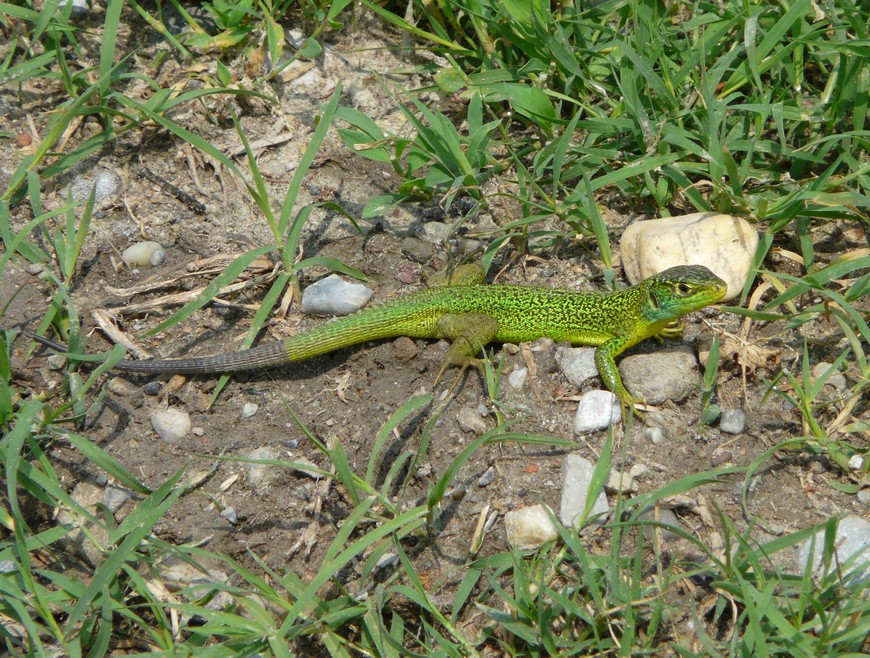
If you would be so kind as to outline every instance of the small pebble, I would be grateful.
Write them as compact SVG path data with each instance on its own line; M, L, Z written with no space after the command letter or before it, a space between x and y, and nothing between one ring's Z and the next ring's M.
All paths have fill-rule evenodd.
M719 429L726 433L734 435L741 434L745 429L746 417L744 412L740 409L727 409L722 412L719 423Z
M73 19L83 19L89 15L89 9L87 0L60 0L57 8L62 8L71 5L71 12L70 17Z
M417 231L419 238L433 244L440 245L449 239L453 231L452 225L439 222L425 222Z
M590 461L574 453L565 456L563 463L563 482L559 517L564 526L571 527L578 523L586 508L591 482L595 467ZM602 490L589 513L588 519L594 519L596 523L603 523L609 510L608 502Z
M248 402L243 405L241 413L241 418L245 419L253 417L257 412L259 408L258 404L252 402Z
M102 499L103 504L114 513L123 506L132 496L130 491L116 485L109 485L104 491Z
M533 506L507 512L505 516L505 527L508 543L520 550L528 550L535 549L547 542L555 540L558 536L558 532L546 508L539 504Z
M654 445L660 445L664 440L664 435L661 428L652 426L654 427L648 427L644 429L644 436Z
M457 421L461 429L466 432L476 435L481 435L486 432L486 425L478 410L469 406L463 406L459 411L457 417Z
M851 471L859 471L863 469L864 463L864 458L861 454L852 455L848 461L848 465Z
M152 426L157 434L165 441L170 444L176 444L191 430L191 422L189 414L181 409L173 408L168 408L152 414L151 419Z
M279 473L279 467L273 464L255 463L246 463L245 467L247 471L246 477L246 481L248 485L255 489L262 489L270 485L277 477ZM259 447L249 452L246 457L251 460L265 461L270 460L276 460L280 457L275 450L267 447Z
M400 247L401 253L417 263L427 263L432 257L434 250L432 244L416 238L408 236L403 239Z
M373 295L373 291L358 283L347 282L337 275L333 274L307 287L303 294L301 309L305 314L324 315L346 315L356 311L366 304Z
M496 473L494 467L490 466L478 480L478 486L482 487L486 487L494 481Z
M63 355L59 354L51 354L46 360L49 368L56 371L64 369L66 365L66 359Z
M130 397L139 393L139 388L123 377L116 376L110 379L108 383L108 390L116 395L124 397Z
M612 471L608 476L608 480L604 486L606 492L613 494L621 493L624 494L632 494L637 492L637 487L635 479L628 473L616 471Z
M388 552L383 555L379 558L374 566L375 570L380 570L388 568L398 563L399 559L397 553Z
M196 437L201 437L205 435L205 430L203 427L199 426L194 426L191 431L193 435L198 436Z
M622 417L621 405L615 395L609 391L599 390L592 390L581 396L575 415L573 430L575 434L581 434L593 431L605 429L612 424L618 424Z
M732 460L734 454L730 450L719 448L717 448L712 452L710 460L713 467L718 467Z
M598 371L594 361L595 348L585 347L578 348L566 347L560 347L555 350L555 360L565 377L572 385L579 387L592 378L598 376Z
M396 339L393 343L393 350L397 359L402 362L407 362L416 357L419 352L419 350L415 341L408 337L404 336Z
M124 250L121 257L125 264L131 269L152 266L152 260L158 251L163 251L162 247L159 243L152 241L143 241L134 244Z
M313 479L318 479L322 476L318 473L319 469L314 462L304 457L299 457L292 460L301 466L300 468L294 468L294 472L299 475L306 476ZM311 467L309 468L304 467Z
M648 541L652 541L656 532L661 533L661 540L666 542L675 541L681 537L675 532L655 526L649 525L643 525L643 531L644 535ZM658 511L658 522L679 529L683 529L677 517L671 509L662 506ZM639 515L638 520L643 521L656 521L656 515L655 508L651 507L646 509L643 513Z
M25 271L29 274L34 276L38 276L40 274L45 271L45 267L41 264L37 263L31 263L26 266Z
M159 381L150 381L143 386L143 391L145 395L150 396L155 396L159 395L162 385Z
M556 349L555 340L548 338L541 338L534 341L529 345L536 365L539 372L546 373L554 373L559 370L559 366L556 361L555 355Z
M522 389L528 377L528 368L522 367L512 371L508 377L508 382L511 387L516 390Z
M237 513L233 507L227 507L220 512L220 516L226 520L232 525L236 525L238 521L238 517Z
M833 387L842 393L848 388L848 384L844 375L840 371L835 371L830 374L825 383ZM812 368L811 374L812 380L817 380L823 376L831 366L832 364L825 362L820 362Z
M0 574L4 574L13 572L17 570L17 564L12 560L4 560L0 562Z

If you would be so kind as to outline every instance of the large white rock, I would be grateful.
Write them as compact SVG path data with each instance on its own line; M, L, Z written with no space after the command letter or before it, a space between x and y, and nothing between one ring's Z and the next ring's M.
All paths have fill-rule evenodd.
M623 267L629 281L633 284L674 266L695 264L704 265L728 283L728 289L725 299L733 299L740 294L750 270L751 262L758 244L758 234L752 225L739 217L710 212L663 218L636 222L627 228L621 240L621 254Z

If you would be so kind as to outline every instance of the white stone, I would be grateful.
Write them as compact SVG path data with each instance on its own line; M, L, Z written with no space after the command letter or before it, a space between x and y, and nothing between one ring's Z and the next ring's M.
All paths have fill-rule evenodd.
M512 511L505 513L505 528L508 542L513 546L521 550L528 550L535 549L547 542L554 540L558 537L558 532L545 506L540 504Z
M586 508L595 466L588 460L578 454L567 454L563 462L563 483L561 497L559 517L564 526L572 527L579 522ZM596 523L603 523L609 510L608 503L603 491L600 491L587 518L594 519Z
M695 264L704 265L728 283L728 290L724 300L735 298L742 292L759 239L757 231L749 222L734 216L710 212L668 218L640 221L633 224L624 232L621 242L621 252L623 267L629 280L633 284L674 266Z
M192 425L189 414L180 409L174 408L168 408L152 414L150 419L152 426L157 434L165 441L170 444L177 444L190 430Z
M514 389L518 390L522 388L526 381L528 374L528 368L520 367L509 374L508 379L509 385Z
M134 244L124 250L121 257L125 264L130 268L137 268L151 266L156 261L162 262L161 258L155 255L163 250L162 246L158 243L153 241L143 241Z
M664 440L664 434L662 430L658 427L652 426L644 429L644 436L654 445L660 445Z
M611 392L602 390L593 390L586 393L580 398L574 420L574 433L578 434L605 429L612 424L617 424L621 421L622 411L618 398Z
M256 414L259 408L258 404L252 402L248 402L243 405L241 413L241 417L244 419L252 417Z
M333 274L307 287L303 295L301 309L303 313L321 315L345 315L355 312L367 303L374 292L361 284L347 282L337 275Z

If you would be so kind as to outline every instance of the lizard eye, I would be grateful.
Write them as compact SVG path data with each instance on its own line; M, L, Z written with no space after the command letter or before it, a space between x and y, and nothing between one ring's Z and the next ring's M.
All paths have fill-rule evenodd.
M677 287L678 293L683 296L687 295L691 292L691 288L688 284L684 283L679 283Z

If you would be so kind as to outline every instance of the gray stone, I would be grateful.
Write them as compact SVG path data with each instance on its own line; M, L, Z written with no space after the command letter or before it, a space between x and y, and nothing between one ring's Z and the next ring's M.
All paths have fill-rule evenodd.
M638 520L647 522L654 521L679 529L683 529L678 518L671 509L664 507L658 508L658 519L656 519L656 512L655 508L651 507L639 515ZM656 526L650 525L643 525L643 532L648 541L652 541L656 533L660 533L661 541L670 542L680 539L680 535L675 532Z
M719 429L726 433L734 435L740 434L745 430L746 420L745 413L739 409L728 409L723 411L719 421Z
M400 248L402 253L417 263L426 263L431 259L434 252L434 248L431 243L410 236L403 239Z
M858 516L850 515L840 520L836 531L835 545L836 559L831 561L830 570L843 569L844 574L851 574L845 581L850 586L866 586L870 581L870 522ZM815 578L822 577L824 545L824 531L820 531L804 542L799 549L799 559L804 568L810 567Z
M108 383L108 387L109 391L116 395L124 397L131 397L139 393L139 388L123 377L117 376L111 378Z
M698 388L700 380L695 356L684 349L635 355L624 358L618 366L625 385L633 394L650 404L660 404L668 400L682 401Z
M844 375L838 371L833 371L828 377L825 383L833 387L840 392L846 391L848 387L847 381ZM825 362L819 362L811 369L811 376L814 381L820 378L831 368L832 364Z
M496 473L494 467L490 466L478 480L478 486L482 487L486 487L494 481Z
M460 408L457 417L457 421L461 429L466 432L477 435L482 435L486 430L486 425L478 410L467 405Z
M572 385L579 387L588 380L599 375L594 361L595 349L587 347L576 348L568 347L558 347L555 352L555 359L564 376Z
M115 485L110 485L105 488L102 499L103 504L114 513L123 506L132 496L132 492L122 487Z
M279 467L273 464L253 463L246 463L246 481L248 485L257 490L263 489L269 486L277 477L279 473ZM260 447L251 451L247 454L247 458L251 460L266 461L276 460L280 457L275 450L267 447Z
M418 233L419 238L433 244L440 245L449 239L453 231L452 225L439 222L426 222L419 228Z

